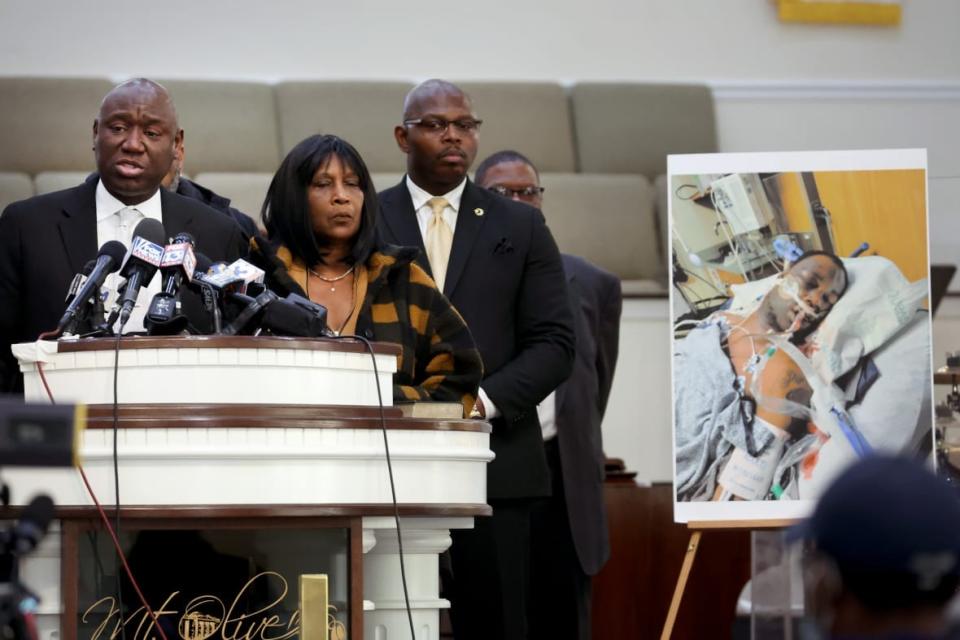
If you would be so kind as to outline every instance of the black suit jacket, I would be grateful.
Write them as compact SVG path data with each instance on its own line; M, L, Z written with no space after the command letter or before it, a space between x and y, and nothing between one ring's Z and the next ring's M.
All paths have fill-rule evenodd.
M42 333L55 328L65 308L64 300L71 280L98 253L95 196L98 179L91 179L74 188L35 197L9 205L0 216L0 353L0 390L18 391L22 380L15 360L10 353L10 344L35 340ZM240 229L232 219L198 202L161 189L162 222L169 237L186 230L196 238L196 249L214 260L233 260L245 254L245 243ZM198 297L186 291L182 297L185 314L200 328L207 328L206 314Z
M618 351L622 296L619 278L576 256L563 254L563 263L574 313L577 343L575 363L570 377L556 391L556 424L566 504L573 540L582 569L588 575L596 575L609 557L608 532L603 492L605 458L602 443L601 424L611 389Z
M488 499L548 496L551 492L536 405L569 375L573 361L575 341L572 316L558 249L538 210L486 191L467 181L462 197L443 291L464 318L473 335L484 362L484 377L481 386L503 414L492 421L491 447L497 458L488 465ZM406 181L380 193L381 216L378 225L386 242L421 248L418 263L431 274Z

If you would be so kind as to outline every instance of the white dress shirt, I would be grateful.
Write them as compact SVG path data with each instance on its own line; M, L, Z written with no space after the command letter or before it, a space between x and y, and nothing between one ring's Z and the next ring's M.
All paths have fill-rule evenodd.
M414 183L408 174L405 179L406 185L410 194L422 239L426 241L427 226L433 215L433 211L426 203L435 196L427 192ZM465 177L459 185L447 193L440 196L447 200L447 205L442 214L444 220L450 227L451 231L455 232L457 217L463 193L467 181ZM478 394L484 408L486 418L490 419L501 416L499 410L486 393L481 386Z
M118 240L129 250L135 228L142 219L149 218L162 222L161 196L159 189L146 201L130 206L126 205L113 196L100 181L95 193L98 247L111 240ZM126 333L144 331L143 321L151 300L161 287L161 278L157 275L140 292L133 312L125 328ZM117 272L108 275L103 285L108 294L105 309L109 312L118 298L117 289L123 280Z
M414 209L416 213L418 225L422 237L425 241L428 225L433 216L433 211L426 203L435 196L422 189L414 183L408 175L405 180L412 199ZM448 203L441 215L450 228L451 232L455 232L457 218L462 196L466 183L466 178L460 184L448 193L441 195Z
M545 442L551 438L557 437L557 391L551 391L549 396L543 399L543 402L537 405L537 417L540 418L540 432L543 433L543 441Z
M545 442L555 437L557 433L556 422L556 391L552 391L537 407L537 412L542 432L542 437Z

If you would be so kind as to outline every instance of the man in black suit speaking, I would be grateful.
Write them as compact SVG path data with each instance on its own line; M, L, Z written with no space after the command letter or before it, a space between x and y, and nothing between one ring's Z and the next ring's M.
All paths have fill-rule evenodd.
M244 242L239 227L231 218L197 202L160 189L161 181L171 166L176 146L183 137L172 101L164 87L147 79L136 79L118 85L105 96L93 125L93 144L99 176L73 188L12 203L0 216L0 391L21 391L22 380L9 346L14 343L35 340L41 333L54 329L65 307L64 299L73 276L97 255L98 247L113 239L128 245L139 221L148 217L161 221L169 236L185 231L195 236L196 248L214 260L232 260L244 254ZM128 330L140 329L145 309L160 283L156 277L153 285L142 290ZM184 295L184 310L190 320L203 324L201 304L195 296ZM114 274L107 278L106 288L114 293L120 277Z
M529 517L532 500L549 495L551 485L535 406L570 374L576 342L559 251L539 211L527 205L511 201L477 187L465 177L477 151L477 132L481 122L474 115L469 97L451 83L431 79L412 90L405 100L402 124L395 128L395 139L407 158L407 175L401 183L381 193L380 231L388 242L419 247L424 251L418 260L466 320L482 356L485 370L476 411L492 423L491 447L497 458L488 465L487 495L494 512L491 518L477 518L474 530L454 530L451 554L456 586L452 613L456 640L476 638L526 638L526 610L528 597Z
M530 639L587 640L591 637L591 577L599 572L610 555L603 490L604 464L601 424L610 393L618 352L622 296L620 278L575 255L561 254L575 320L577 354L572 375L537 407L552 479L552 496L534 506L531 527L532 550L531 576ZM503 151L492 154L477 167L476 184L501 195L541 208L544 189L540 184L538 171L531 161L517 151Z

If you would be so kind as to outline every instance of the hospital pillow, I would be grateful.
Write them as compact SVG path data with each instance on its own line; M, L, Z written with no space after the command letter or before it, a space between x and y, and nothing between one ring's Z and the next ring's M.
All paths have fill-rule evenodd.
M765 296L777 282L780 277L779 273L765 278L753 281L748 281L741 284L731 284L730 288L733 294L727 311L737 315L746 316L754 311Z
M879 256L843 259L850 279L847 291L824 319L810 339L813 345L812 363L824 380L834 380L854 367L863 355L871 353L885 343L912 320L928 294L927 278L910 283L892 261Z

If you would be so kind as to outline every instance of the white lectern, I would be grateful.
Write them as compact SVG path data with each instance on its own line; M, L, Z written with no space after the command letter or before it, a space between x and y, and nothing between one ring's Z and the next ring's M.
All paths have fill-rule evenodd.
M403 418L392 404L391 379L399 350L395 345L374 344L379 379L375 380L372 358L361 343L315 339L210 336L206 337L134 337L121 339L117 369L117 430L121 519L130 529L153 529L281 526L328 521L343 525L349 533L344 576L332 576L331 599L338 588L350 605L346 628L350 638L391 638L408 636L397 542L376 385L382 393L400 517L410 603L419 640L437 640L439 610L450 605L439 597L437 556L450 545L449 529L473 527L473 518L491 513L486 503L486 464L492 459L487 422ZM113 437L114 339L93 339L16 345L28 401L49 402L37 371L40 362L56 402L88 404L88 423L82 439L81 461L95 492L111 514L114 492ZM10 468L3 473L20 506L37 493L48 493L56 503L60 535L49 535L37 553L26 558L22 577L42 598L40 617L42 640L82 640L75 624L80 613L78 561L83 536L101 525L77 470ZM198 628L196 616L178 628ZM296 575L287 582L296 591ZM152 576L136 576L142 584Z

